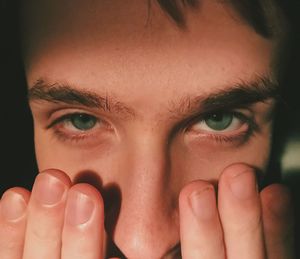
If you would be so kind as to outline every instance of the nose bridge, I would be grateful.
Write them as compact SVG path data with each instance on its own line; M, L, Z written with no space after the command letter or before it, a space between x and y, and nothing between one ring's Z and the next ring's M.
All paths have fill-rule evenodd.
M144 135L131 141L131 145L128 145L127 161L126 165L130 171L131 179L133 184L137 183L146 190L158 191L158 193L160 189L167 189L167 179L169 178L170 174L169 170L170 166L169 155L168 148L163 136L157 136L159 135L151 132ZM134 187L131 191L135 191ZM148 192L144 195L149 195ZM153 196L156 192L152 193Z
M170 174L169 170L170 166L168 147L167 142L162 135L159 136L151 131L141 137L127 140L129 142L126 146L126 157L123 168L126 172L126 179L121 183L122 197L121 208L118 221L115 230L115 235L114 239L118 246L128 258L133 258L149 256L149 258L160 258L175 245L179 237L177 225L178 220L177 203L176 193L172 192L168 185Z
M165 134L159 131L159 126L157 129L147 130L149 131L144 130L144 134L137 133L130 139L128 139L127 150L125 166L129 176L127 183L129 188L124 188L124 189L130 197L139 194L139 200L147 200L149 205L152 200L156 202L151 206L158 206L161 204L166 202L166 199L162 199L162 194L169 194L169 186L171 174L170 170L171 164L167 136L166 138ZM129 200L133 202L133 199Z

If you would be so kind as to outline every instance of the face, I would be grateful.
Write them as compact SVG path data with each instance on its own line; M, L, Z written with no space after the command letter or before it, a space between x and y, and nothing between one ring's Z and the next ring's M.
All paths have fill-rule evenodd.
M106 201L106 228L108 235L123 252L133 259L141 252L160 255L168 253L179 241L178 212L178 196L182 188L189 182L199 179L216 182L224 168L234 163L246 163L258 169L263 175L268 162L274 103L272 95L275 89L273 67L275 52L274 42L259 35L228 6L212 1L202 1L200 9L187 11L187 30L179 29L153 1L150 9L145 1L76 1L48 0L38 1L26 1L23 11L24 35L23 39L24 59L29 91L30 103L34 119L36 155L40 172L49 168L57 168L67 173L74 182L87 181L99 188Z

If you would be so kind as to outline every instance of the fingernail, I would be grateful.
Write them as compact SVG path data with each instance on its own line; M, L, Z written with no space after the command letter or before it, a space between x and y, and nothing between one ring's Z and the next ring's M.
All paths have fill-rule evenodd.
M87 195L77 191L74 191L69 193L69 195L66 208L66 221L71 225L81 225L88 222L92 216L95 206L93 200L88 196Z
M36 200L38 200L41 204L46 206L58 204L62 199L67 189L64 183L57 178L49 174L45 173L41 173L41 174L37 176L36 182L34 186L33 193L34 196Z
M197 218L204 220L210 219L211 218L215 215L216 211L216 202L214 189L211 187L207 187L202 190L198 190L193 192L189 197L191 207L194 214Z
M3 218L7 221L16 221L24 216L26 211L26 205L27 205L24 199L20 194L12 192L8 192L3 195L3 196L1 200L1 214Z
M229 180L229 185L232 192L238 199L247 199L256 194L257 194L258 190L258 189L254 172L249 171L245 171L232 175Z

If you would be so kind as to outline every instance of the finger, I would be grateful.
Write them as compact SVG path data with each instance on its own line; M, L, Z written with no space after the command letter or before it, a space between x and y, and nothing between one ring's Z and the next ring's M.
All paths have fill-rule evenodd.
M294 258L294 234L293 232L294 226L292 209L290 192L287 188L281 185L277 184L272 185L267 187L261 192L261 198L262 204L264 229L266 246L267 250L267 254L269 259L290 259Z
M47 170L47 171L39 174L36 179L28 207L28 217L26 233L23 259L60 259L61 245L61 236L63 224L65 203L66 203L67 191L71 184L70 179L63 172L56 170Z
M210 258L221 259L225 258L223 236L217 209L216 204L216 197L214 187L209 183L201 181L197 181L190 184L181 191L179 199L180 223L180 231L182 255L183 259L212 259Z
M62 255L61 259L96 259L103 258L103 244L104 222L104 209L102 197L96 189L90 185L82 183L75 185L69 190L65 216L65 220L62 241L63 239Z
M21 259L23 251L24 240L26 224L26 210L30 195L30 193L28 190L21 188L15 187L8 190L3 194L0 205L0 259Z
M220 178L219 183L218 206L224 233L224 237L226 248L227 258L232 259L242 258L245 259L261 259L265 258L265 253L261 212L260 198L257 187L255 173L251 168L241 164L236 164L225 169Z

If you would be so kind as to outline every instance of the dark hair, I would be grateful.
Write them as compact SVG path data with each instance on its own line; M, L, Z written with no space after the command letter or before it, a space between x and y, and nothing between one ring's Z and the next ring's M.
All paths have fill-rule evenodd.
M269 24L267 15L269 11L266 6L266 2L271 2L274 7L279 9L284 17L291 27L295 26L298 24L296 20L298 17L298 13L300 9L300 4L299 0L214 0L219 2L222 4L226 4L231 5L245 22L252 26L255 31L262 36L266 38L269 38L273 36L273 32L272 31L274 26ZM201 0L157 0L162 9L176 22L179 27L185 28L186 22L184 12L186 8L198 9L201 3ZM148 0L149 6L151 6L151 0ZM275 17L273 18L277 19L280 17ZM268 5L270 8L270 3Z
M271 31L267 24L267 20L260 0L228 0L226 1L222 1L222 3L231 4L245 21L251 25L255 30L257 32L265 37L271 37ZM199 0L157 0L162 9L177 23L177 25L184 28L186 24L184 13L184 8L188 7L195 8L199 8Z

